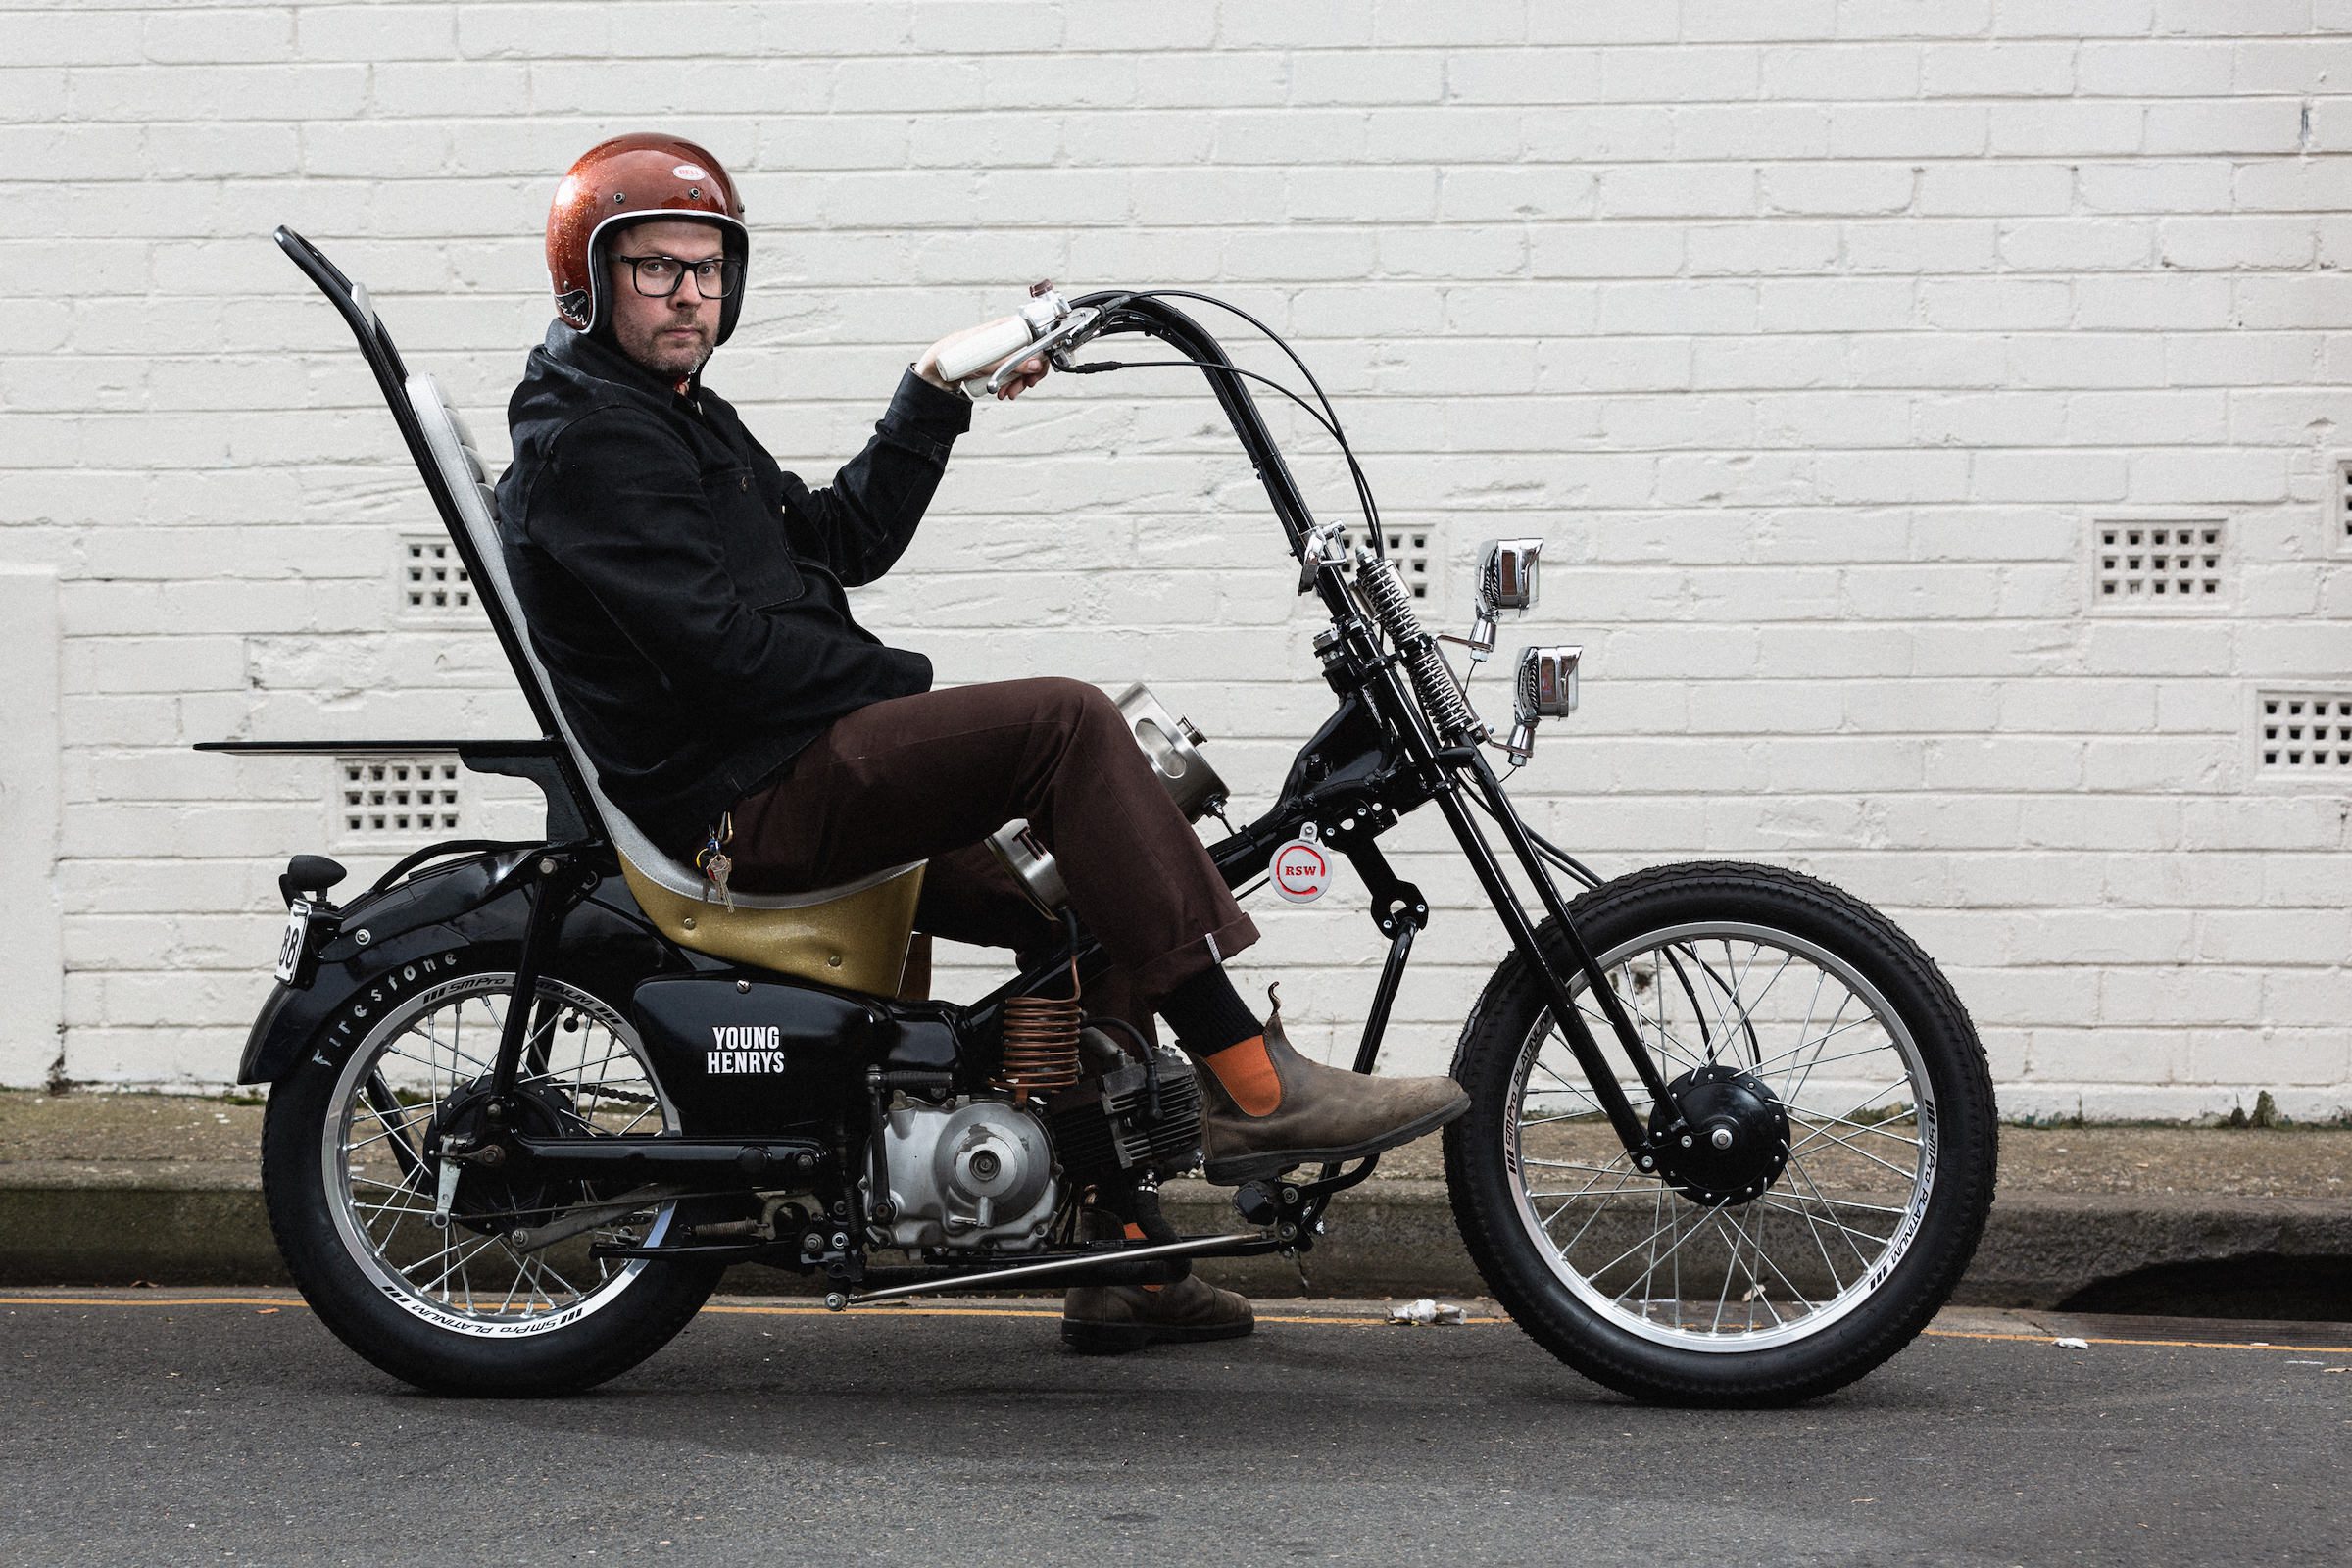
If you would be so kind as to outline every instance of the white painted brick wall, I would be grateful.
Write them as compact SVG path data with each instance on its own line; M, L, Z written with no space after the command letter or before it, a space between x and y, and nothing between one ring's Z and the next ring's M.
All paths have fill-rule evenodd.
M205 737L514 733L527 716L488 635L396 621L392 540L435 523L344 330L266 237L287 221L369 284L414 364L439 375L497 456L504 397L548 317L537 233L556 172L600 135L659 123L704 138L740 174L758 235L743 331L711 370L785 463L818 482L858 446L906 360L935 335L1002 311L1024 281L1206 286L1292 333L1348 418L1390 518L1434 535L1446 621L1478 540L1498 531L1550 536L1551 590L1523 635L1588 644L1587 710L1549 733L1519 793L1534 820L1609 870L1700 854L1795 864L1885 905L1939 956L1977 1014L2013 1114L2202 1116L2271 1092L2303 1117L2352 1111L2352 795L2258 778L2248 737L2259 690L2352 687L2352 555L2331 513L2352 366L2352 10L2334 0L1680 0L1142 4L1139 0L216 5L0 2L0 564L57 573L61 756L11 750L7 785L55 776L67 1079L206 1087L227 1079L275 937L275 869L327 838L327 762L195 758ZM1141 376L1059 384L979 416L906 563L862 599L865 617L961 681L1058 671L1115 686L1141 676L1207 728L1245 803L1261 802L1326 704L1263 499L1198 383ZM1391 841L1443 906L1398 1004L1399 1062L1436 1065L1499 944L1432 814ZM1244 979L1281 978L1305 1041L1333 1051L1360 1017L1379 949L1356 895L1265 911ZM2097 520L2223 522L2226 593L2136 617L2091 602L2087 540ZM0 1063L24 1082L55 1057L49 1010L11 995ZM1341 470L1287 410L1267 411L1321 508L1342 514ZM527 831L528 792L474 779L483 826ZM993 971L959 960L944 983L971 995Z

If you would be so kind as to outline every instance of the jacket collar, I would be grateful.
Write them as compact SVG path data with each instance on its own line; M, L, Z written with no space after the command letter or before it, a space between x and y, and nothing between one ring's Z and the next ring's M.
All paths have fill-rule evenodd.
M662 400L680 395L690 400L702 391L699 369L687 382L682 395L676 384L648 370L602 339L574 329L560 318L552 320L542 347L552 359L575 372L621 385Z

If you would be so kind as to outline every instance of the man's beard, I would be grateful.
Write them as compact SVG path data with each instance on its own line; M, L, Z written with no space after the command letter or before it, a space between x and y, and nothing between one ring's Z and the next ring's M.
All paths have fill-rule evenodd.
M659 329L642 345L629 352L628 357L655 373L674 379L684 379L696 373L707 361L711 351L710 340L699 332L691 339L666 335L669 329Z

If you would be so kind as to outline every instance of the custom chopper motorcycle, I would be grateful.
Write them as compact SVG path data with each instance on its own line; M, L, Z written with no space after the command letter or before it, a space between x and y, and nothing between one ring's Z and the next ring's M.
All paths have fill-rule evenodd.
M262 1155L268 1208L290 1270L324 1324L395 1377L442 1392L558 1393L597 1384L649 1356L695 1315L727 1265L752 1261L810 1276L834 1309L946 1290L1168 1281L1199 1259L1307 1250L1326 1233L1325 1207L1375 1164L1297 1170L1241 1187L1228 1234L1176 1235L1153 1195L1199 1162L1200 1087L1186 1058L1084 1008L1104 957L1061 893L1049 847L1015 821L994 842L1066 937L1059 952L970 1005L924 1000L909 947L921 863L802 895L714 899L703 873L662 854L602 796L534 655L507 578L479 456L429 376L409 372L364 289L286 228L274 237L352 328L521 686L540 733L521 741L208 742L227 753L456 754L467 769L528 779L546 796L543 839L433 843L338 906L334 861L297 854L279 882L289 911L273 989L250 1033L239 1079L271 1084ZM1540 540L1488 545L1466 638L1426 630L1336 414L1289 345L1309 395L1240 368L1175 299L1227 304L1178 290L1098 292L1071 301L1041 284L1003 342L971 344L962 375L1025 348L1072 374L1163 365L1198 367L1256 469L1308 593L1330 618L1311 648L1336 702L1262 813L1235 827L1200 733L1136 689L1121 705L1164 780L1196 821L1214 810L1225 830L1208 851L1234 889L1312 898L1346 861L1387 945L1352 1065L1370 1073L1428 903L1377 842L1410 811L1435 806L1492 906L1508 947L1465 1022L1450 1069L1474 1102L1445 1133L1446 1174L1462 1238L1494 1296L1534 1339L1587 1376L1646 1401L1782 1404L1841 1387L1901 1348L1949 1296L1981 1234L1993 1190L1997 1133L1985 1057L1961 1004L1930 958L1883 915L1825 883L1766 865L1689 862L1601 881L1520 818L1488 753L1526 764L1541 721L1575 710L1580 650L1527 648L1514 667L1512 728L1494 737L1443 646L1462 647L1470 675L1493 650L1497 616L1536 603ZM1337 441L1357 490L1362 535L1312 517L1253 401L1252 381L1283 391ZM1088 1194L1140 1217L1141 1241L1096 1241L1078 1214ZM1172 359L1077 360L1086 342L1131 333L1158 339Z

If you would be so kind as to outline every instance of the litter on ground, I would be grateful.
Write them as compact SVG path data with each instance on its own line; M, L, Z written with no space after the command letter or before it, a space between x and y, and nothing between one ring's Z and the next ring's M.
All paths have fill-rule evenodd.
M1420 1326L1459 1325L1465 1321L1466 1313L1464 1307L1424 1298L1391 1306L1386 1319L1391 1325Z

